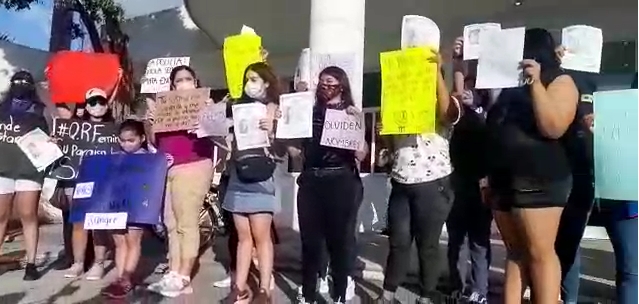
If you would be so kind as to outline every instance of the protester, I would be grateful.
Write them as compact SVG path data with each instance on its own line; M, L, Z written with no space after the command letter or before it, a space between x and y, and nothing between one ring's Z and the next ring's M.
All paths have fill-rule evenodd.
M87 244L92 240L94 259L93 263L87 272L85 278L87 280L93 281L102 279L104 272L104 263L106 258L107 244L108 236L102 231L93 231L89 232L84 229L84 223L81 222L72 224L72 240L73 258L74 262L65 274L65 278L75 278L81 275L84 271L87 248ZM85 110L84 115L80 119L93 122L114 122L111 110L109 107L107 94L102 90L98 88L94 88L87 91L85 98ZM73 182L64 182L60 185L64 187L64 192L71 202L75 185Z
M191 274L198 255L200 238L198 225L199 212L212 180L213 172L212 152L213 148L212 142L206 138L200 138L191 130L160 133L155 134L158 150L167 154L173 163L167 174L164 221L168 231L169 247L169 273L163 276L161 280L150 285L148 289L167 297L176 297L182 294L189 294L193 292L191 285ZM199 87L198 79L193 69L187 66L177 66L170 73L171 90L190 90ZM155 106L152 102L149 106L148 121L153 124Z
M362 147L362 152L324 146L320 145L326 109L341 110L351 115L360 115L361 111L354 104L348 77L342 69L334 66L325 68L319 75L319 83L316 92L316 101L313 111L313 138L301 141L301 149L294 147L289 148L292 156L303 156L303 170L297 180L299 187L297 203L302 249L302 296L299 303L315 303L317 296L317 284L318 276L326 267L324 248L328 249L330 259L332 283L332 298L338 303L345 303L347 286L354 267L354 252L356 244L355 233L358 211L362 201L363 189L357 164L366 157L368 147Z
M399 135L385 138L392 154L392 169L391 176L392 190L390 195L387 215L388 221L390 251L387 260L383 290L376 303L397 303L395 292L404 279L409 267L412 242L416 239L419 261L421 289L419 293L419 303L437 303L442 300L435 289L440 275L442 262L439 252L439 239L445 222L452 206L454 195L449 175L453 172L449 157L448 128L459 120L461 112L460 106L454 98L452 104L441 70L441 57L437 56L438 71L436 84L437 100L437 132L414 135Z
M233 214L233 220L238 237L234 293L236 303L247 303L251 300L252 296L247 283L252 257L253 248L255 247L259 264L259 291L251 303L271 303L270 288L274 256L272 234L271 230L273 215L280 211L280 206L276 199L273 175L275 167L275 147L249 149L241 151L237 149L237 142L234 141L228 165L229 175L229 180L223 204L223 208ZM236 103L261 103L267 106L267 116L259 120L259 129L267 131L271 143L274 138L274 126L275 114L278 108L280 90L278 81L270 66L262 62L258 62L248 66L244 74L243 84L244 88L242 96Z
M37 215L41 189L44 178L44 173L37 170L23 152L0 156L2 164L0 171L0 249L5 239L7 226L14 204L21 221L26 249L26 265L23 280L28 281L38 280L40 276L35 264L39 233L38 219ZM49 132L45 110L46 107L39 97L37 93L33 76L28 71L18 71L11 77L9 91L0 105L0 118L3 122L12 117L17 121L24 119L35 120L34 127Z
M491 103L491 90L475 90L477 60L463 61L463 38L459 37L455 42L453 50L454 72L455 78L461 74L463 81L454 83L453 95L461 101L462 115L460 120L455 126L450 141L450 157L454 171L451 176L452 183L455 194L455 199L446 223L448 238L448 250L447 250L450 286L454 297L464 296L471 303L487 303L489 270L491 259L490 236L491 232L492 214L490 208L482 202L480 190L480 180L486 175L485 160L483 146L486 140L485 114ZM468 249L470 253L471 269L467 284L467 261L464 253L466 236L468 240Z
M76 104L74 111L73 119L74 118L79 118L84 117L85 109L85 104Z
M559 296L560 282L560 266L554 247L560 218L572 185L570 166L562 141L566 139L566 133L575 116L578 98L578 91L572 78L563 71L555 54L556 43L550 33L543 29L536 28L526 30L522 66L527 85L522 87L503 89L497 101L488 112L487 123L489 134L487 149L489 160L488 180L495 209L495 218L508 251L504 295L504 303L521 303L522 285L530 285L535 303L556 303Z
M125 298L133 289L134 285L132 281L132 276L136 269L141 255L141 243L144 230L148 228L144 225L136 224L128 224L126 229L111 232L115 246L115 266L117 274L116 280L102 290L102 294L108 298L119 299ZM144 123L132 119L122 122L119 128L119 138L122 151L127 154L140 154L152 152L148 150L145 135Z

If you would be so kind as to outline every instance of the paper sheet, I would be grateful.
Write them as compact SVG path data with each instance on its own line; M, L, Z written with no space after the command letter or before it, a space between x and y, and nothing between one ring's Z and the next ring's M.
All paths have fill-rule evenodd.
M426 17L415 15L405 15L402 20L401 35L401 47L402 49L411 47L424 46L432 47L439 51L440 45L440 29L434 21Z
M267 109L265 105L257 102L256 103L238 104L232 106L234 130L234 134L238 150L243 150L255 148L268 147L270 146L268 135L268 132L259 128L259 120L267 118Z
M516 87L520 85L522 72L520 64L523 59L523 54L525 34L525 27L514 28L497 31L485 31L480 33L480 55L478 60L476 86L476 89L482 89L505 88Z
M64 155L58 146L54 143L50 141L50 137L43 131L38 128L29 132L20 138L16 143L21 150L22 150L39 172L43 171L55 161Z
M312 137L312 115L315 98L313 91L305 92L280 95L280 110L283 116L278 120L277 127L276 138L288 139L299 138L308 138Z
M229 129L232 124L231 120L226 117L227 102L219 102L217 103L211 103L202 109L199 115L199 124L196 133L198 138L214 136L225 136L229 134Z
M596 73L600 73L602 55L603 41L602 29L584 25L573 25L562 29L562 44L565 48L564 56L562 59L562 68L572 70Z
M360 151L363 149L365 140L364 136L363 121L363 114L357 115L350 115L343 111L327 109L321 138L319 145L356 151Z
M463 47L463 60L469 60L478 59L480 50L479 47L479 38L482 32L492 30L501 30L501 24L497 23L483 23L479 24L472 24L464 26L463 34L463 38L464 42Z

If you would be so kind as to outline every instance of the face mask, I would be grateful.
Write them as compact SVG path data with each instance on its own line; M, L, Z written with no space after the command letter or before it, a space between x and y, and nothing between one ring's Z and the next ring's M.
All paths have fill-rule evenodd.
M326 102L331 100L337 97L341 92L341 87L338 85L326 85L320 84L318 87L318 96L321 101Z
M32 101L15 98L11 100L11 113L13 114L17 114L24 113L28 111L32 108L33 104L33 102Z
M195 89L196 87L194 83L192 82L185 82L183 81L176 84L176 89L179 90L184 90Z
M257 82L249 81L248 81L245 86L244 90L247 96L254 99L264 99L266 96L266 86Z
M15 98L19 99L23 99L28 98L32 94L35 89L33 85L25 83L22 83L18 84L13 84L10 89L11 95Z
M90 116L98 118L103 117L106 113L108 109L108 106L104 105L97 103L99 104L97 104L93 106L87 104L85 109L89 114Z

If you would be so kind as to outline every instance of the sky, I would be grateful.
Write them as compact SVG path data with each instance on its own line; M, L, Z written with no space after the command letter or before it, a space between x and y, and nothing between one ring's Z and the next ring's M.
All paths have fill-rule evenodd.
M42 50L48 50L51 24L53 0L40 0L38 4L33 4L29 10L15 11L8 11L4 8L0 8L0 33L7 34L12 38L14 43ZM115 0L122 5L125 11L125 18L130 18L163 10L177 7L183 4L183 0L137 0L133 1ZM78 41L74 41L75 47Z
M0 8L0 33L7 34L13 38L13 42L33 48L44 50L48 50L51 24L53 0L41 0L40 3L33 4L29 10L13 11L7 11L4 7Z

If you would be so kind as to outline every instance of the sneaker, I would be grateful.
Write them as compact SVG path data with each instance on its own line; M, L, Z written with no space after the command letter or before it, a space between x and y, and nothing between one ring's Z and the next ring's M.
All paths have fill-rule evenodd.
M477 304L487 304L487 300L486 296L483 295L478 292L472 292L468 299L468 303Z
M168 263L159 263L154 270L154 273L157 274L164 274L168 273L169 269L169 267Z
M213 284L214 287L219 288L227 288L231 286L232 284L232 279L230 275L225 278L221 280L217 281L216 280Z
M328 277L324 277L319 279L319 293L322 294L327 294L330 292L329 283ZM300 288L301 290L301 287Z
M177 297L183 294L192 294L193 290L190 281L184 279L183 277L174 276L170 278L167 284L163 286L164 287L157 292L166 297L173 298Z
M23 279L25 281L34 281L39 279L40 278L40 274L35 265L36 264L31 263L27 263L25 267L25 271Z
M121 299L126 298L129 293L133 290L133 285L130 280L126 279L120 278L103 289L102 288L101 294L106 297L112 299Z
M77 262L73 264L72 264L70 268L68 269L64 275L65 278L76 278L80 276L83 272L84 268L84 263L82 262Z
M356 285L353 279L349 276L347 279L347 286L345 296L345 300L347 301L351 301L355 296L355 285Z
M104 274L104 264L101 262L95 262L92 266L87 272L85 278L86 280L91 281L96 281L101 280Z
M165 288L165 287L176 275L174 272L170 272L166 274L158 281L149 285L146 289L153 292L159 293L159 291Z

